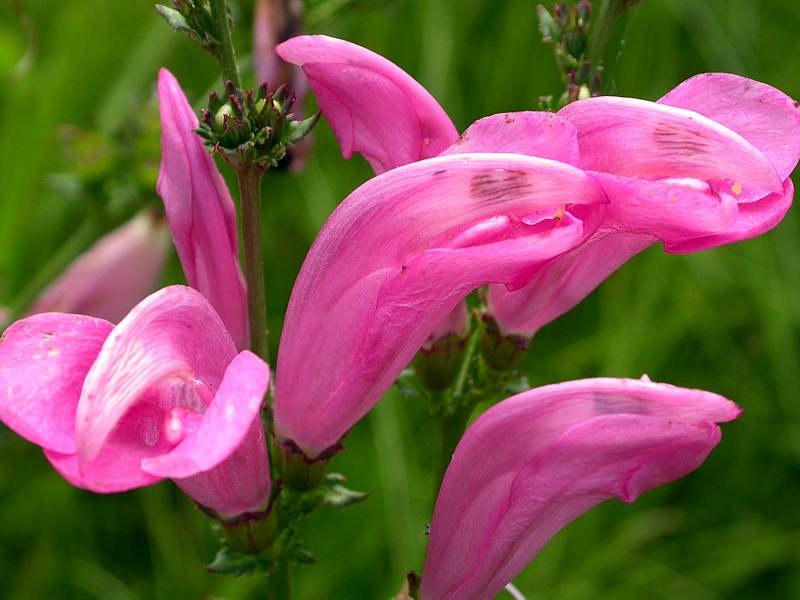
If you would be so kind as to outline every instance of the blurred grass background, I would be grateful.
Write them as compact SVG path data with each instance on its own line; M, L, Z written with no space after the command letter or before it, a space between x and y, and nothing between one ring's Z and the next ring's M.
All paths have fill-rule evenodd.
M746 411L740 421L726 426L724 441L698 473L646 495L633 506L607 502L561 532L515 582L529 599L674 599L691 600L800 598L800 222L796 208L775 231L759 239L690 256L668 256L655 247L634 259L575 310L543 330L533 343L526 365L532 385L590 376L639 376L712 390L735 399ZM14 0L0 4L0 182L0 305L11 301L77 229L94 222L80 246L129 214L138 203L151 200L158 159L157 124L151 99L158 66L171 68L192 99L200 100L217 77L214 61L158 19L149 0ZM263 578L227 579L205 573L200 566L211 559L216 546L205 518L168 483L124 495L96 496L70 487L53 472L37 448L0 429L0 596L7 598L263 598ZM541 43L535 18L535 0L310 0L307 30L345 37L385 55L416 77L437 97L461 130L478 117L496 112L537 108L537 97L562 91L550 48ZM322 510L306 523L304 537L319 564L294 570L298 599L387 599L400 588L406 570L421 568L430 509L432 431L425 408L391 393L352 431L332 468L348 475L353 488L370 490L370 500L344 511ZM701 71L731 71L771 83L794 97L800 96L800 7L792 0L646 0L630 21L614 83L619 94L655 99L688 76ZM344 162L326 123L315 131L313 156L303 174L273 173L266 179L264 228L271 330L276 332L304 251L332 208L371 173L362 159ZM240 0L237 39L241 54L249 52L249 1ZM83 154L65 142L64 125L100 133L78 135ZM103 153L103 135L122 141L123 150L110 158ZM163 282L181 281L175 257Z

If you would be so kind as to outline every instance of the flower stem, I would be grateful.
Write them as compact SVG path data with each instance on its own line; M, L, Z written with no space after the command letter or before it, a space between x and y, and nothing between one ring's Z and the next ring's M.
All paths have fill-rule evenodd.
M476 399L470 390L464 390L467 384L469 372L475 358L484 329L480 322L472 332L467 342L467 347L460 370L451 392L451 397L455 401L457 408L450 414L441 416L438 421L440 436L440 447L433 482L435 499L454 451L464 432L469 417L474 407Z
M262 171L258 166L244 164L237 170L242 218L244 261L244 269L247 286L248 313L250 328L250 343L252 351L266 361L269 361L266 296L261 236L261 189Z
M267 594L271 600L288 600L292 597L291 588L291 576L289 564L287 560L282 560L275 564L268 575L267 582L268 587Z
M241 88L241 80L231 35L227 0L210 0L211 15L214 20L219 43L216 48L216 55L224 80L230 81L234 83L236 87Z
M617 20L625 10L625 4L623 0L603 0L600 4L590 34L588 53L588 57L592 60L597 61L602 60L606 47L610 39Z

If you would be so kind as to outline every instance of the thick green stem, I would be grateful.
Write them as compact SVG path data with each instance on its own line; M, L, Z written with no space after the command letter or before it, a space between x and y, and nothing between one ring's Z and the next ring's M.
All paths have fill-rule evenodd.
M244 269L247 286L248 312L250 328L250 343L252 351L266 361L269 362L268 334L266 321L267 315L264 271L261 238L261 188L262 172L260 168L254 165L244 165L237 170L242 218L244 261Z
M291 585L291 576L289 563L285 560L280 560L271 570L268 576L267 583L267 595L270 600L290 600L292 596Z
M210 5L212 18L214 19L219 44L216 48L216 54L222 73L224 79L233 82L237 87L241 88L241 80L231 35L227 0L211 0Z

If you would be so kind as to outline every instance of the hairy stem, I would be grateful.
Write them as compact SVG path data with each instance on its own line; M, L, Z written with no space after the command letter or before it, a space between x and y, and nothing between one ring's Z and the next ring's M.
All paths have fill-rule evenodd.
M243 165L237 171L241 204L245 279L246 277L251 350L267 362L269 361L268 334L266 321L267 315L265 284L261 236L261 190L262 170L255 165Z
M227 0L211 0L210 5L212 18L214 19L219 44L216 48L216 55L224 80L231 81L239 88L241 88L241 80L231 35L228 7Z

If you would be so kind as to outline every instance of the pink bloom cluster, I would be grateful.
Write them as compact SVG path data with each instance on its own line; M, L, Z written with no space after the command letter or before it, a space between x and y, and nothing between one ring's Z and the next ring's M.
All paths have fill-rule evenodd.
M709 74L688 80L657 102L608 97L577 101L557 113L525 112L494 115L477 121L460 136L442 108L415 80L387 60L359 46L324 36L301 36L279 45L278 55L302 68L346 156L360 151L378 174L347 197L327 221L309 252L292 292L278 356L274 415L275 435L313 460L325 454L366 414L430 337L464 329L464 297L487 285L489 309L505 331L528 336L571 308L632 255L660 240L669 252L690 252L752 237L778 224L794 196L789 176L800 156L800 114L791 99L769 86L733 75ZM164 70L159 77L163 156L158 188L189 287L172 286L147 297L115 325L99 318L57 312L35 315L11 325L0 342L0 421L42 448L53 465L70 483L98 492L120 491L172 478L191 498L225 518L268 509L271 484L265 436L259 413L269 380L268 366L249 351L245 287L238 261L235 208L220 173L195 133L198 122L176 80ZM423 600L490 598L511 580L561 527L599 502L615 496L629 503L644 491L696 470L720 439L719 423L737 418L739 408L719 395L640 380L592 379L537 388L500 402L471 425L453 456L436 503L421 590Z

